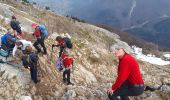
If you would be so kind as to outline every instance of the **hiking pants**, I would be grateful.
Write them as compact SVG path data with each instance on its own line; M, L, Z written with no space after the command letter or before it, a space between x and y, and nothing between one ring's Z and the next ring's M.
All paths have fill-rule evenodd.
M62 53L63 53L65 48L67 47L64 46L60 46L59 58L60 56L61 58Z
M128 96L137 96L143 93L144 89L144 85L137 85L127 84L127 82L124 83L124 84L113 93L113 95L111 95L109 94L108 96L110 100L121 100L119 99L118 98L119 95L121 99L122 100L130 100Z
M67 83L70 83L70 73L71 73L70 69L65 69L63 73L63 80L67 80ZM67 77L66 78L66 76L67 76Z
M44 43L45 37L43 38L42 36L41 38L37 38L37 39L34 44L33 44L35 48L36 48L38 53L42 52L41 51L41 49L38 45L40 44L43 48L44 52L45 55L47 53L46 48Z
M30 69L31 78L34 82L35 83L39 82L37 80L37 67L35 66L31 66Z

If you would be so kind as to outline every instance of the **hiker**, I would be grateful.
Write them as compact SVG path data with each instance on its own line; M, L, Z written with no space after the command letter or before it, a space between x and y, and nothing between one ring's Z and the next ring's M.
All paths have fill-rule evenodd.
M63 52L63 50L64 52L66 48L72 49L70 48L72 48L72 44L70 39L68 37L64 37L62 38L61 36L57 36L55 40L58 44L57 45L53 44L52 47L52 51L54 47L60 47L59 57L61 57L61 55Z
M41 51L41 49L38 45L40 44L43 48L43 52L44 50L43 54L47 54L46 48L44 42L45 38L47 38L48 34L46 27L43 25L39 25L35 23L33 23L32 26L35 30L33 34L35 36L36 36L37 39L34 44L33 44L36 49L37 49L37 53L40 53Z
M68 54L64 53L66 54L62 53L61 57L63 62L64 71L63 72L63 82L67 84L68 85L72 85L74 84L70 82L70 77L71 69L73 65L73 58L69 57Z
M138 63L130 54L126 53L125 49L122 48L124 47L116 47L115 52L114 51L115 56L119 59L118 72L118 76L115 83L112 86L112 87L107 90L107 93L110 100L119 100L118 97L119 95L121 99L122 100L130 100L128 96L137 96L143 93L144 89L144 82L141 75Z
M31 41L23 40L18 40L17 42L16 40L15 47L13 49L13 53L12 53L14 57L17 50L18 49L22 50L24 54L25 52L25 50L27 46L31 46L33 49L33 43L32 45Z
M41 81L37 79L37 74L38 60L38 56L33 50L31 46L27 46L25 50L25 52L22 58L23 66L26 68L28 68L29 66L30 70L31 78L35 84L36 83L40 82Z
M21 28L19 24L21 23L15 19L17 18L13 15L10 23L11 28L15 31L16 31L18 36L22 37L22 33Z
M16 38L15 34L14 34L12 29L7 29L7 33L2 36L1 39L1 46L4 50L8 51L9 54L10 50L11 52L13 48L14 48L16 40Z

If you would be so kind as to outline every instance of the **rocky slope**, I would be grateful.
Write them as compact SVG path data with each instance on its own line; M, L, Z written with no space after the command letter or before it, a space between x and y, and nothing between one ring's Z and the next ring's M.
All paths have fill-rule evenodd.
M41 10L35 8L31 5L24 5L17 2L13 2L13 0L7 0L0 3L1 27L2 34L4 33L6 28L8 28L9 19L14 13L20 21L26 35L27 40L35 41L28 32L31 32L32 30L30 26L32 22L42 23L47 24L50 35L45 42L48 49L48 56L40 56L40 65L41 65L38 69L39 74L39 78L41 78L41 82L35 85L30 79L29 71L22 68L22 66L16 67L10 65L4 64L0 64L0 99L4 100L11 99L19 99L23 100L27 98L28 100L32 98L34 100L106 100L107 96L105 91L109 86L110 88L116 77L117 64L118 62L110 51L112 46L117 45L123 45L129 52L133 50L128 45L128 44L120 40L118 35L114 33L108 31L86 23L81 23L68 18L56 15L54 13ZM73 42L74 46L73 50L70 51L71 55L75 60L74 66L71 75L71 80L76 85L72 86L71 85L67 86L62 83L62 73L56 70L55 65L55 60L59 50L56 48L52 53L51 49L51 45L54 43L54 39L57 35L61 35L63 33L69 33ZM170 75L169 65L165 66L160 66L147 63L139 60L142 73L146 84L151 85L158 86L163 82L170 83ZM170 100L169 91L165 90L166 91L146 92L142 95L138 97L132 98L132 100L154 100L152 99L161 100ZM2 3L9 3L7 5Z

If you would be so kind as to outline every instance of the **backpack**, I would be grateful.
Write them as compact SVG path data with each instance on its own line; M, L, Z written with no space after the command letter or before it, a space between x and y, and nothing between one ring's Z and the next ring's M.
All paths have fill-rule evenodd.
M8 57L9 56L9 52L5 50L0 47L0 55L3 57Z
M63 38L66 44L67 48L72 49L73 46L71 40L67 37L65 37Z
M40 32L41 30L41 35L45 37L49 36L48 35L48 32L45 25L40 25L39 28Z
M33 66L36 65L37 65L38 59L38 55L34 53L29 53L31 54L27 54L23 55L22 60L24 66L30 66L31 68L32 64Z
M64 70L63 69L63 62L62 58L57 58L56 61L56 68L60 71Z

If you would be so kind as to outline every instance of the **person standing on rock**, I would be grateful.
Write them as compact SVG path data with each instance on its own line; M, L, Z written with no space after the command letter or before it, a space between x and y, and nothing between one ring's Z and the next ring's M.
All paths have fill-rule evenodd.
M21 28L19 24L21 23L15 19L17 18L13 15L11 20L10 25L13 30L17 32L17 37L18 35L20 39L22 37L22 33Z
M31 79L32 79L34 83L37 83L41 81L37 78L38 74L37 76L38 72L37 70L38 64L38 55L34 52L33 51L32 47L31 46L27 46L24 54L22 58L23 66L26 68L30 67L30 69Z
M62 53L61 58L62 58L64 70L63 75L63 82L67 84L68 85L73 85L75 84L71 83L70 78L71 69L73 65L73 58L69 57L68 54L64 53Z
M112 86L112 87L107 90L107 93L110 100L119 100L118 97L119 95L121 99L122 100L130 100L128 96L137 96L142 94L144 90L144 82L141 75L138 63L130 54L126 53L123 47L116 47L115 51L114 53L117 58L118 56L119 61L118 70L118 76L115 83Z
M35 36L36 36L37 39L34 44L33 44L36 49L37 49L37 53L40 53L41 52L41 48L37 45L41 45L43 49L44 53L43 51L43 54L47 54L47 52L44 42L46 38L48 35L48 33L46 27L43 25L39 25L35 23L33 23L32 26L35 30L33 34Z

